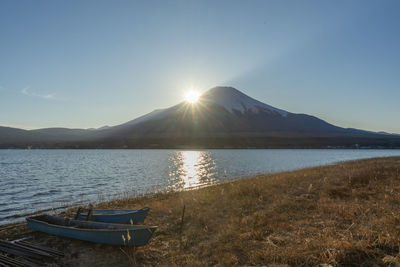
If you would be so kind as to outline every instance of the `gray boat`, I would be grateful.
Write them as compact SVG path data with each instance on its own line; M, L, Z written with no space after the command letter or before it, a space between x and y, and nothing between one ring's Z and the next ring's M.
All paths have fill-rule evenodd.
M112 223L126 224L135 223L142 223L145 219L149 212L150 208L145 208L141 209L95 209L87 211L80 212L79 208L77 213L73 213L73 216L78 220L83 220L99 222Z
M26 219L30 229L39 231L54 235L93 242L112 245L141 246L146 245L157 227L152 226L121 224L106 223L87 221L76 220L48 215L40 215L27 218Z

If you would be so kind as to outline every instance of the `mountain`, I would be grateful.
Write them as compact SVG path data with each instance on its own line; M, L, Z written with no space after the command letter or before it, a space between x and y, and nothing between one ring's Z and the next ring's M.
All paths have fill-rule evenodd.
M215 87L204 93L194 105L184 102L167 109L157 110L129 122L108 129L108 133L103 137L114 138L137 137L166 137L215 136L244 136L309 137L356 136L375 136L380 134L354 129L345 129L328 123L313 116L302 114L295 114L266 104L252 98L232 87Z
M313 116L302 114L295 114L269 105L252 98L232 87L215 87L202 94L195 104L183 102L166 109L159 109L140 117L117 126L86 130L82 129L52 128L26 131L19 129L0 127L0 146L7 147L11 145L18 146L33 145L37 147L169 147L322 147L333 146L337 147L366 146L400 147L400 138L394 135L366 131L335 126Z
M58 128L46 128L34 130L26 130L8 127L4 127L0 126L0 144L9 144L11 143L28 145L32 143L44 142L48 143L53 142L75 141L91 139L90 130L80 129Z

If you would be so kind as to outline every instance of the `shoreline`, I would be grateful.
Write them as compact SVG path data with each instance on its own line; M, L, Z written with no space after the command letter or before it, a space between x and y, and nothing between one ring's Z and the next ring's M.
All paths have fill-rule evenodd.
M400 150L400 146L370 146L360 147L338 146L330 146L314 147L309 147L149 147L127 148L118 147L112 148L78 148L72 147L68 148L58 147L48 147L50 148L42 147L12 147L8 148L0 147L0 151L5 150L14 150L18 151L23 150L184 150L194 151L201 150Z
M191 190L216 184L244 179L250 179L258 176L269 175L287 171L299 170L303 168L309 168L334 164L344 161L349 161L368 158L369 157L381 157L400 156L397 149L388 151L397 151L395 152L380 153L383 155L377 155L379 150L375 149L357 149L360 151L370 150L371 155L359 155L359 158L349 159L341 159L339 158L327 160L332 162L318 162L319 165L314 165L315 163L308 162L302 166L289 167L290 165L278 169L272 170L271 166L262 170L257 170L257 166L253 166L248 170L253 170L253 172L241 174L236 170L231 174L220 180L217 175L211 183L198 186L188 189L189 188L173 189L175 188L163 189L158 186L152 186L143 191L136 191L128 190L110 193L106 195L104 194L98 194L94 197L86 199L74 200L72 195L68 196L62 200L55 201L47 201L40 209L36 209L28 204L30 203L18 202L15 203L27 205L28 208L23 208L18 214L9 214L0 219L0 226L22 221L20 218L36 214L42 212L51 212L54 210L60 212L66 209L82 205L86 205L89 203L98 204L102 202L108 202L116 199L128 197L135 197L155 194L159 192L169 192L175 190L181 191L184 190ZM350 149L332 149L330 150L343 151L347 151ZM313 149L316 150L328 151L330 149ZM357 150L352 149L353 152L357 154ZM387 151L387 149L383 149L379 151ZM278 150L288 150L286 149L275 149ZM305 151L310 151L310 149L305 149ZM121 151L124 149L116 149Z
M96 203L96 208L134 208L148 206L152 209L144 224L160 226L148 245L135 251L135 263L146 265L265 265L269 264L306 265L359 263L381 264L397 260L399 231L396 223L400 216L391 214L400 206L400 156L368 159L354 160L303 169L256 176L220 183L194 190L159 193L133 198L116 199L108 202ZM100 262L104 265L129 266L129 258L118 248L52 236L27 230L24 223L0 225L0 238L9 239L31 236L33 241L62 250L67 254L60 262L61 267L78 264L92 265ZM178 232L183 204L187 208L182 233ZM64 216L71 214L73 207L59 214Z
M12 215L14 216L11 217L16 219L15 221L2 224L0 221L0 231L3 226L11 225L16 224L22 223L25 221L19 221L18 218L27 217L43 213L48 212L55 215L62 214L67 211L72 209L76 209L80 206L84 206L90 204L97 206L106 203L117 201L121 199L130 198L152 197L153 196L159 194L189 191L194 190L198 190L206 187L215 186L221 184L256 178L266 176L275 175L280 173L296 171L309 169L327 166L334 165L342 163L362 160L369 159L374 159L372 158L365 158L363 159L355 159L335 162L323 164L321 165L302 168L297 168L290 170L286 170L274 172L270 171L264 173L251 175L252 176L239 176L210 184L206 184L179 190L160 190L152 192L139 194L135 196L133 195L129 195L126 197L118 197L121 195L130 194L127 192L115 193L115 196L108 198L108 200L92 201L88 200L81 204L73 204L73 203L55 207L50 207L31 212ZM392 156L387 156L385 157L377 157L379 158L394 157ZM46 150L44 149L38 149L41 150Z

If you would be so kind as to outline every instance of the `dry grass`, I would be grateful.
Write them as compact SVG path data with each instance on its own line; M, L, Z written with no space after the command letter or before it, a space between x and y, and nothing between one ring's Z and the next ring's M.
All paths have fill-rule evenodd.
M147 206L152 209L145 223L160 226L148 246L137 249L134 254L135 263L140 265L180 266L184 265L195 266L260 265L287 266L328 266L400 266L398 257L400 236L400 157L370 159L271 175L231 182L191 191L160 194L138 198L118 200L97 205L102 208L129 208ZM36 234L35 239L55 245L61 242L65 252L70 252L62 264L88 266L93 264L107 266L129 265L128 258L117 248L58 238L44 239L45 234ZM183 204L186 207L182 234L180 230ZM126 249L127 254L132 255L132 250ZM71 251L78 251L74 257Z

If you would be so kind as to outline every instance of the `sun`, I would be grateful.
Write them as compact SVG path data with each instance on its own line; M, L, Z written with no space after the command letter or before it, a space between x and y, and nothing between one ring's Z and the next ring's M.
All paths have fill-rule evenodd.
M193 104L197 102L200 96L200 93L198 91L192 90L188 90L190 91L185 92L184 97L185 100L189 103Z

